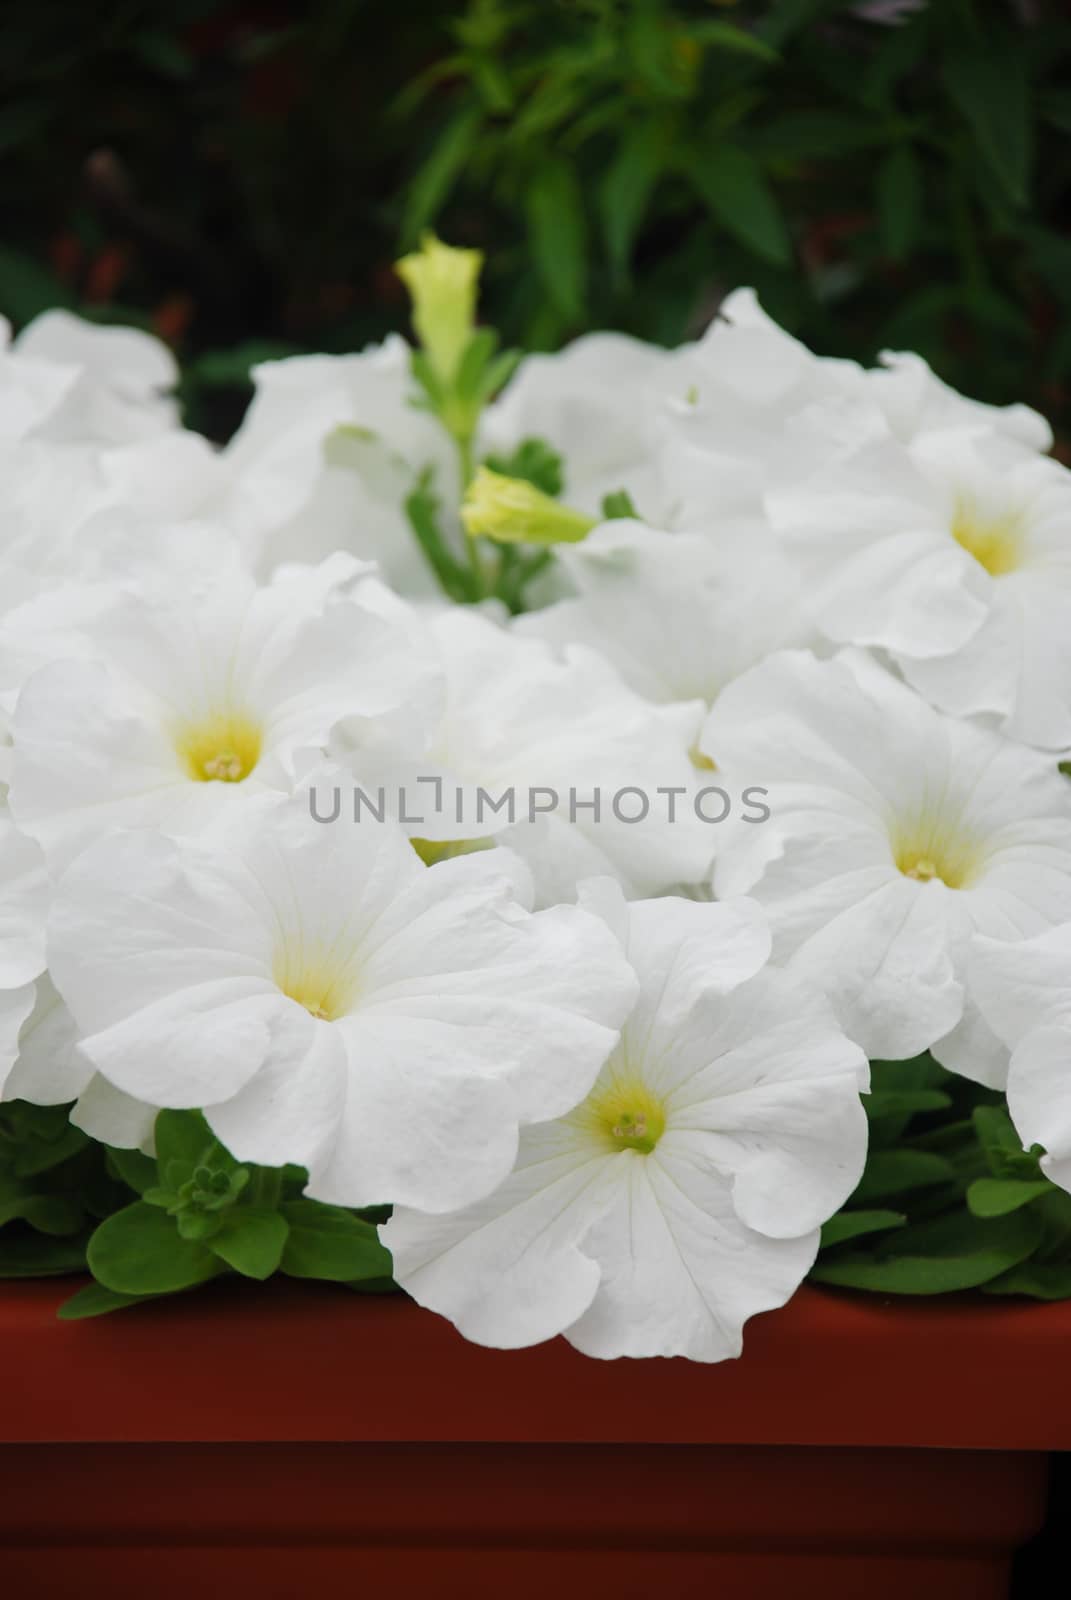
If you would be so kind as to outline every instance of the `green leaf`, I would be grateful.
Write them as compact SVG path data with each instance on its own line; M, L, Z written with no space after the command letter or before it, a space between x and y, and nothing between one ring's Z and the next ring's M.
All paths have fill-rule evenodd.
M184 1207L179 1202L169 1212L179 1237L184 1241L200 1244L213 1240L223 1227L223 1221L218 1212L214 1212Z
M630 519L639 521L639 515L629 493L623 489L605 494L600 505L603 518L607 520Z
M138 1200L105 1220L94 1232L86 1252L90 1270L100 1283L123 1294L142 1295L172 1292L206 1281L223 1270L219 1261L203 1243L182 1240L173 1221L164 1212Z
M63 1236L78 1233L83 1227L85 1219L84 1209L76 1195L69 1195L31 1192L0 1199L0 1228L11 1221L22 1220L39 1232L56 1236Z
M754 58L768 64L776 64L780 59L778 52L757 35L729 23L716 20L704 20L688 26L683 32L684 36L699 44Z
M620 278L626 274L634 241L648 204L661 164L661 130L655 122L647 122L627 131L601 185L599 199L609 260L614 271Z
M950 1081L950 1075L935 1062L927 1051L917 1058L892 1062L877 1060L871 1062L871 1093L863 1098L870 1124L870 1151L897 1147L915 1114L913 1109L894 1114L888 1108L891 1103L886 1096L933 1092L946 1093L945 1085ZM875 1104L879 1109L876 1115L871 1109Z
M49 1172L85 1149L89 1141L81 1130L67 1122L67 1114L65 1108L62 1113L63 1126L56 1130L33 1137L17 1149L11 1168L17 1177L30 1178Z
M158 1171L168 1185L176 1188L192 1175L216 1141L201 1112L184 1110L163 1110L158 1113L154 1126L154 1134ZM173 1163L176 1170L173 1174L168 1171Z
M972 1123L993 1177L1037 1181L1040 1171L1037 1153L1024 1151L1018 1134L1006 1109L1002 1106L978 1106L972 1112Z
M759 257L773 265L786 266L791 258L790 242L779 207L754 157L739 148L725 145L693 158L688 170L688 175L705 203L721 224Z
M523 351L511 349L500 352L488 365L483 375L478 395L481 406L490 401L507 383L523 359Z
M1030 1259L983 1285L984 1293L996 1295L1021 1295L1043 1300L1056 1300L1071 1299L1071 1262L1054 1262Z
M483 127L484 118L482 108L470 106L459 113L443 133L438 136L430 154L411 181L407 195L401 232L404 249L410 249L423 229L433 222L470 157Z
M857 1237L902 1227L906 1222L905 1214L884 1210L848 1211L839 1213L824 1224L821 1231L821 1248L826 1249Z
M562 158L551 158L540 165L528 186L527 197L528 232L535 264L551 301L567 319L579 319L583 316L587 270L587 232L582 191L571 165Z
M1051 1191L1051 1186L1047 1180L1034 1181L1018 1179L981 1178L971 1183L967 1190L967 1202L970 1210L975 1216L983 1218L999 1217L1019 1209Z
M873 1120L895 1116L948 1109L952 1104L951 1097L941 1091L924 1089L905 1089L876 1091L864 1096L863 1103L869 1117Z
M1030 92L1026 58L1021 48L1007 35L1001 48L994 37L978 50L961 49L944 64L943 79L950 98L969 125L977 147L1010 200L1020 206L1027 202L1030 175L1032 134Z
M530 147L538 135L548 133L570 117L582 101L584 94L584 85L575 74L560 69L547 74L526 103L513 118L507 136L509 142L522 147Z
M61 1320L80 1320L105 1314L157 1298L151 1295L136 1296L118 1293L98 1283L93 1282L80 1290L57 1309L57 1317Z
M474 85L491 113L508 113L514 106L514 97L511 82L504 68L489 55L472 55L467 62Z
M876 194L879 228L884 251L894 261L903 261L916 245L922 220L923 203L921 166L912 149L906 144L895 148L879 166L876 179Z
M906 1148L875 1151L869 1157L864 1175L852 1199L860 1202L887 1198L952 1180L955 1176L955 1169L949 1161L934 1153Z
M392 1264L390 1255L380 1242L375 1228L345 1210L305 1198L285 1203L281 1209L290 1229L281 1261L281 1270L291 1276L345 1282L387 1277L391 1276Z
M498 339L493 329L485 327L476 330L469 339L458 365L453 386L455 395L463 400L475 401L481 392L483 378L489 364L495 355Z
M289 1232L287 1221L279 1212L239 1206L228 1213L220 1230L212 1239L211 1246L213 1253L242 1275L261 1280L266 1279L279 1268Z
M926 1295L964 1290L984 1284L1025 1260L1034 1250L1042 1233L1040 1223L1031 1211L1020 1211L999 1219L983 1221L962 1210L897 1231L881 1241L873 1253L841 1251L819 1261L811 1275L816 1281L886 1293Z

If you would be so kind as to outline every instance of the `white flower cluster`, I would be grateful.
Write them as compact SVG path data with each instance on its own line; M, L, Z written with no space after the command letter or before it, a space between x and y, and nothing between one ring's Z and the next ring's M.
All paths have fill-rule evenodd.
M74 1122L110 1145L150 1148L156 1109L197 1107L238 1160L307 1168L309 1195L340 1206L393 1205L384 1233L399 1283L478 1342L514 1347L562 1333L590 1355L734 1356L749 1315L784 1304L814 1262L821 1227L857 1186L865 1158L867 1057L902 1059L929 1049L948 1069L1007 1092L1020 1134L1045 1146L1051 1177L1071 1189L1071 787L1057 764L1071 748L1071 482L1038 415L965 401L912 356L887 356L875 371L812 356L737 291L698 343L670 353L606 334L522 363L458 450L432 408L415 406L411 349L399 338L352 357L298 357L257 368L255 399L235 439L220 452L181 426L167 395L176 377L169 355L149 336L48 314L0 353L0 893L0 1086L4 1098L74 1106ZM433 483L452 559L529 564L529 611L445 600L414 531L414 485ZM561 460L560 495L502 480L528 440ZM468 334L428 314L425 343L431 389ZM522 509L528 550L473 539ZM456 261L435 292L459 294Z

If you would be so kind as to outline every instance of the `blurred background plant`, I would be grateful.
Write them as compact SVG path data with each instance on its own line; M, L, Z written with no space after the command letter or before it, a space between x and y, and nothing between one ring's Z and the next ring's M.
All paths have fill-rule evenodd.
M152 327L173 343L184 363L188 420L223 438L242 415L250 361L299 349L353 350L404 322L407 301L390 263L432 224L444 238L488 253L483 311L509 344L551 348L590 327L615 327L670 344L700 329L730 287L753 283L771 313L820 352L869 360L883 347L918 349L954 385L989 401L1030 400L1071 437L1071 11L1054 0L558 0L317 0L237 5L219 0L42 0L6 13L0 144L6 222L0 256L0 307L18 326L49 304Z

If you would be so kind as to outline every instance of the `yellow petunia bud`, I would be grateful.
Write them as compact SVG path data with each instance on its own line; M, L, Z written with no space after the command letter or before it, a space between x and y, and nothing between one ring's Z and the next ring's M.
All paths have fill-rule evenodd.
M439 379L446 385L453 383L463 354L474 331L478 282L483 260L482 251L449 247L430 232L422 236L420 248L396 262L396 270L408 289L412 302L412 322L420 343Z
M499 543L528 543L542 545L580 542L597 524L597 520L560 503L525 480L504 475L482 466L477 471L467 491L461 510L461 518L469 537L485 536Z

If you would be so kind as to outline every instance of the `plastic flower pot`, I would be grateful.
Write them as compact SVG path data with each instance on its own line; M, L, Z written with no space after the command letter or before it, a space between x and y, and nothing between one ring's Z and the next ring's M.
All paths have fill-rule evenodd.
M259 1599L326 1594L538 1597L612 1593L623 1600L658 1593L751 1600L820 1595L826 1600L996 1600L1006 1594L1010 1557L1043 1521L1048 1452L1071 1443L1071 1398L1065 1381L1071 1306L969 1300L899 1303L802 1290L785 1311L751 1322L743 1359L708 1368L678 1360L596 1363L561 1342L505 1353L467 1345L448 1324L399 1297L373 1299L319 1286L224 1287L88 1322L64 1325L53 1316L70 1283L7 1283L0 1293L0 1358L5 1377L0 1465L0 1593L23 1597L106 1594L116 1600L255 1592Z

